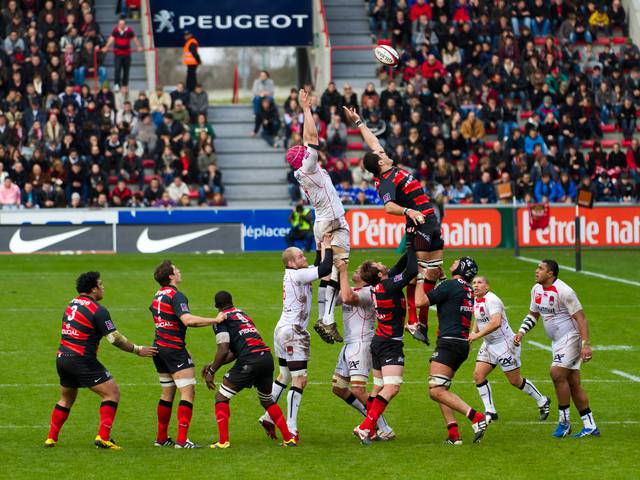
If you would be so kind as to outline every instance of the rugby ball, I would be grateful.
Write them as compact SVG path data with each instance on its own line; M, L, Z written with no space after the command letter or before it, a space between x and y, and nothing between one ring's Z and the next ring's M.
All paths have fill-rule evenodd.
M395 49L388 45L377 45L374 50L374 54L377 60L384 65L395 67L399 61L399 54Z

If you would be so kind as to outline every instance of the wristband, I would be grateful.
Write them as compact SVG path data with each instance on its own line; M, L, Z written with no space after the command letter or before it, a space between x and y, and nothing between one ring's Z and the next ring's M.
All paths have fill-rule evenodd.
M406 217L407 211L409 211L409 208L404 208L403 213L404 217L405 215Z
M362 120L360 120L360 119L356 121L355 124L356 127L360 127L362 124L363 123Z
M142 347L134 344L133 347L132 353L137 354L141 351Z

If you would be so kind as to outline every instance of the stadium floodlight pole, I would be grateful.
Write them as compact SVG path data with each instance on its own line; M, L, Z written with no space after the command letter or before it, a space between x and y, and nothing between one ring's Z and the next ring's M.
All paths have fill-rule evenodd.
M576 203L575 208L575 271L577 272L581 271L581 229L579 211L579 203Z
M518 211L516 198L515 193L512 197L512 218L513 228L514 250L514 256L519 258L520 254L519 238L518 223L518 214L517 216Z

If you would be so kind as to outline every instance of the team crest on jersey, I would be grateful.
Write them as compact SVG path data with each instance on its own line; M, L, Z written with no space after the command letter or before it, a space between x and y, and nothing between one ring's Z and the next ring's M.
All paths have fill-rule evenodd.
M485 311L483 306L480 306L479 309L479 313L482 317L483 316L485 315Z
M541 293L537 293L535 294L535 298L534 300L537 305L541 304L542 299L542 295Z
M553 296L549 296L549 304L552 308L553 306L555 301L555 297Z
M383 202L386 203L390 201L391 201L391 197L389 193L387 193L383 195Z
M106 328L110 330L116 329L112 321L111 320L107 320L105 323Z
M402 280L403 278L403 276L401 272L400 274L396 275L393 279L394 282L398 282Z

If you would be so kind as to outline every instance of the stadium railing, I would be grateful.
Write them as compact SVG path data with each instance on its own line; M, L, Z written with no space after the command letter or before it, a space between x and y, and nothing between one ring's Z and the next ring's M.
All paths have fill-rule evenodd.
M312 72L314 85L327 85L332 78L332 69L331 48L325 10L323 0L314 0L314 9L318 14L314 16L314 27L315 37L313 53L314 53L314 71Z
M147 77L148 91L154 91L159 82L158 55L157 49L155 48L151 15L150 0L143 0L141 3L141 22L142 30L143 46L151 50L145 51L145 65Z

